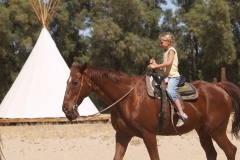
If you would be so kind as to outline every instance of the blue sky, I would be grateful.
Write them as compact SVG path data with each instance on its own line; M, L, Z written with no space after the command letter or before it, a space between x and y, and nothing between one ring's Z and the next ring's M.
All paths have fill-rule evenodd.
M161 6L164 10L168 9L172 9L174 13L177 8L174 4L170 3L172 2L168 0L166 5L161 5ZM164 17L162 16L159 21L159 25L160 25L162 20L163 20Z
M175 11L177 7L170 2L172 1L167 0L167 4L166 5L162 5L160 6L164 9L172 9L174 13L174 11ZM90 28L88 28L84 30L80 30L79 33L81 35L86 36L90 36ZM161 18L159 22L160 24L161 22Z
M171 9L175 10L177 8L174 4L170 3L172 2L168 0L167 3L167 5L160 5L165 9Z

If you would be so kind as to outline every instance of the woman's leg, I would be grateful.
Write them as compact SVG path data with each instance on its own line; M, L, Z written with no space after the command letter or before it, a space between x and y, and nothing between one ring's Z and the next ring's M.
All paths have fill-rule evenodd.
M178 88L177 86L179 82L180 78L181 77L173 77L169 79L168 84L167 91L169 95L170 95L176 106L180 115L184 116L186 119L187 115L186 117L184 112L183 112L179 98L177 94L177 90Z
M181 104L179 99L176 99L174 102L178 110L179 114L181 114L183 117L185 113L183 112Z

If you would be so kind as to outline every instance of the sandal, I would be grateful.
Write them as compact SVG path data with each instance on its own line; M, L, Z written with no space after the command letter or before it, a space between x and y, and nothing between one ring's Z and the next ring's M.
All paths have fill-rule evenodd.
M184 116L180 114L177 112L177 114L179 117L179 119L176 126L179 127L186 123L188 119L188 117L184 112Z

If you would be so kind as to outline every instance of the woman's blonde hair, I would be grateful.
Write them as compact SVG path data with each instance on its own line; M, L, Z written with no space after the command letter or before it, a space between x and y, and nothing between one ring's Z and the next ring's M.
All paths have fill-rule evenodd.
M170 46L172 47L176 47L175 40L175 39L172 33L168 32L164 32L166 33L163 33L159 35L159 39L166 40L170 40Z

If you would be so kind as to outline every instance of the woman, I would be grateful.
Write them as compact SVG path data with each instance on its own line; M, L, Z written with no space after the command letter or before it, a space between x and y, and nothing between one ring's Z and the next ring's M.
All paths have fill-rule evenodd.
M150 61L150 65L147 67L150 69L159 69L164 71L164 82L168 84L166 91L168 92L168 94L173 101L178 110L178 114L181 120L185 123L187 122L188 116L183 112L177 91L178 87L177 86L179 82L180 78L180 75L178 71L178 59L177 52L174 47L174 39L173 35L169 32L167 32L160 35L159 38L160 47L165 51L163 57L163 63L159 64L156 63L155 59L152 58ZM180 126L183 124L179 124L176 126Z

